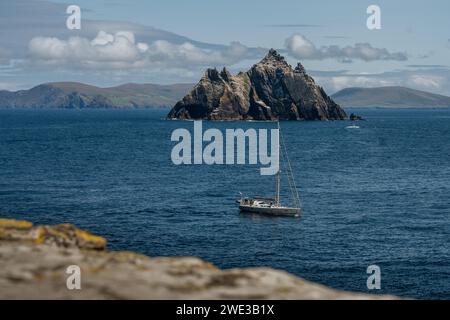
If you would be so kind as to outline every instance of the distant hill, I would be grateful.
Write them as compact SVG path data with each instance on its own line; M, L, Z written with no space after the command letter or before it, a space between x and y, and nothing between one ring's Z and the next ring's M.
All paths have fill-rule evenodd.
M148 108L171 107L191 89L193 85L189 84L158 85L154 84L136 84L132 83L121 85L116 87L102 88L81 83L71 82L57 82L55 83L48 83L39 85L31 89L13 92L7 91L0 91L0 108L70 108L74 109L89 108Z
M394 86L389 87L365 88L346 88L336 93L331 96L337 103L344 107L397 107L401 108L450 107L450 97L412 89L404 87Z
M42 84L27 90L21 90L15 92L0 90L0 108L69 108L74 109L91 108L171 108L193 88L195 84L178 84L166 85L130 83L114 87L103 88L75 82L55 82ZM403 87L380 87L376 88L345 88L330 97L343 107L397 107L401 108L450 107L450 97Z

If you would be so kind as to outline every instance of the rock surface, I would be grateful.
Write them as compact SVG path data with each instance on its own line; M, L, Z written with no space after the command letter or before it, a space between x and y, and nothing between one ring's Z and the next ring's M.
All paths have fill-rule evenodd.
M34 226L29 222L10 219L0 219L0 299L391 299L395 297L358 294L335 290L303 280L285 272L266 268L220 270L211 264L194 257L167 257L151 258L131 252L110 252L106 250L106 239L88 233L68 224L52 226ZM66 270L69 265L78 265L81 269L81 290L68 290L66 286L67 277Z
M350 117L348 118L352 121L365 121L365 119L361 116L354 113L351 113Z
M220 72L216 69L208 69L198 84L180 101L174 106L167 117L173 119L199 119L222 120L342 120L347 118L345 111L330 98L321 87L316 84L313 78L308 75L300 62L294 70L279 53L272 49L265 57L248 71L234 76L225 68Z

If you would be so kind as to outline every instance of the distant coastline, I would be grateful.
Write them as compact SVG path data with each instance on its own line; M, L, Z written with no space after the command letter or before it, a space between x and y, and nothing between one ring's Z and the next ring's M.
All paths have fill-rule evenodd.
M47 83L36 86L28 90L22 90L13 92L9 91L0 91L0 108L41 109L41 108L58 109L120 109L169 108L173 106L179 98L188 92L194 84L176 84L166 85L129 83L113 87L101 88L96 86L75 82L55 82L53 83Z
M450 109L450 106L385 106L381 105L377 106L370 105L368 106L345 106L346 111L347 109L356 110L354 109L363 110L361 109L367 110L371 109L394 110L441 110Z
M423 91L397 86L386 86L388 87L364 88L347 88L339 91L331 96L336 102L342 105L346 108L405 108L410 109L425 108L429 109L442 108L450 108L450 97Z
M194 87L194 83L184 83L167 85L130 83L113 87L103 88L76 82L57 82L42 84L27 90L12 91L0 90L0 109L165 109L169 110L187 93ZM450 108L450 97L403 87L377 87L373 88L346 88L330 96L345 109L445 109Z

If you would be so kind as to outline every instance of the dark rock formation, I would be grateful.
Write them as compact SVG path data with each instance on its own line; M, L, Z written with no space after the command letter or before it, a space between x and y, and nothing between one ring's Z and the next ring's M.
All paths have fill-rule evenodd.
M304 280L282 271L266 268L220 270L211 264L194 257L149 257L131 252L106 251L106 240L66 224L53 226L34 226L29 222L0 218L0 256L1 260L0 277L0 299L229 299L396 299L390 296L355 293L336 290ZM66 268L72 265L79 266L81 271L81 290L68 290L66 286L67 278Z
M349 118L352 121L365 121L365 119L363 117L353 113L352 112Z
M249 71L233 76L224 68L221 72L215 69L208 69L197 85L180 101L174 106L167 117L173 119L199 119L222 120L339 120L348 118L345 111L330 98L321 87L316 84L313 78L306 74L305 70L299 62L294 70L276 50L271 49L264 59L252 67Z

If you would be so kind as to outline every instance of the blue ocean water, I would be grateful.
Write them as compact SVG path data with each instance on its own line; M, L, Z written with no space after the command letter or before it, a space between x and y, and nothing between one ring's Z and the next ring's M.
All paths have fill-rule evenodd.
M416 298L450 299L450 110L379 110L357 110L369 121L357 123L361 129L346 129L350 122L282 122L282 127L302 202L304 213L300 219L278 218L239 214L236 201L239 191L249 195L274 193L273 177L260 177L259 166L250 165L232 166L175 166L169 157L174 143L169 140L173 129L184 127L192 130L193 122L163 120L166 110L0 110L0 217L12 217L48 224L69 222L108 238L110 249L138 251L151 256L199 256L223 268L261 266L283 269L307 279L340 289L366 292L367 266L375 264L381 267L381 290L376 292ZM204 127L231 128L275 128L273 123L214 122L204 123Z

